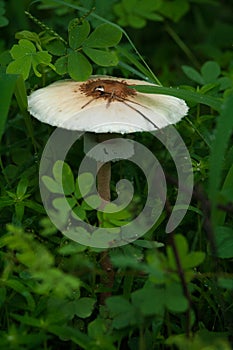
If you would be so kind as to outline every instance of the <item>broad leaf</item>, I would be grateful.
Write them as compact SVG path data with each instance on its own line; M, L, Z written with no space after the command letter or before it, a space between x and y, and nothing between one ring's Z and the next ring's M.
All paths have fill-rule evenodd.
M197 83L201 85L205 84L204 83L204 80L200 73L195 69L189 66L183 65L182 68L183 72L185 73L188 78Z
M223 168L223 163L224 157L233 128L233 120L232 116L233 106L233 94L230 94L225 100L222 107L221 112L217 119L217 126L214 139L211 148L209 174L209 195L212 202L212 209L213 207L212 218L213 222L217 224L216 207L217 196L221 181L221 176Z
M90 32L90 25L88 21L83 21L82 23L77 25L73 27L69 30L69 44L71 48L75 50L75 49L79 48L88 36Z
M68 72L71 78L78 81L84 81L88 79L92 72L92 66L84 55L78 52L77 52L72 51L68 56Z
M61 183L57 183L54 179L46 175L45 175L41 177L44 184L51 193L63 194L64 192Z
M83 44L83 46L87 47L98 48L104 48L116 46L120 41L122 36L122 32L117 28L116 27L106 23L100 25L94 30Z
M74 179L72 171L70 167L67 163L57 160L53 167L53 175L56 181L57 182L63 185L64 193L66 195L68 195L74 192L74 187L75 189L74 183Z
M217 252L217 256L221 258L233 258L233 229L229 227L225 227L223 226L221 227L217 227L216 230L215 236Z
M158 86L142 85L135 85L133 88L140 92L147 93L155 93L169 95L177 97L185 100L210 106L211 107L216 110L220 110L222 104L222 100L216 97L210 96L187 90L178 88L171 88Z
M89 193L93 186L94 182L94 178L92 174L90 173L82 173L77 177L75 187L75 195L77 199L79 199L85 196Z
M92 314L96 301L94 298L84 297L79 299L78 299L76 303L75 304L75 313L78 317L82 318L86 318L90 316Z
M68 69L68 60L67 56L63 56L59 58L58 58L55 63L55 67L56 71L59 75L63 75L67 73Z
M7 118L8 112L11 102L11 100L13 93L15 93L18 104L21 111L25 110L27 106L27 98L25 86L24 82L21 76L20 75L12 74L4 74L0 76L0 92L1 90L0 99L0 116L1 114L0 123L0 141L3 134Z
M201 71L205 84L212 83L216 82L217 79L221 72L221 71L220 67L218 63L213 61L208 61L202 66Z
M53 69L55 68L51 63L52 56L46 51L39 51L37 52L35 47L33 43L26 39L20 39L18 45L13 46L10 52L14 60L14 61L9 64L7 68L7 73L16 74L22 74L25 81L29 76L29 74L32 67L36 76L41 77L41 73L38 71L37 67L39 64L43 64L49 66Z
M115 52L107 51L100 50L86 47L83 47L83 50L86 55L95 63L101 66L116 66L118 63L118 58Z

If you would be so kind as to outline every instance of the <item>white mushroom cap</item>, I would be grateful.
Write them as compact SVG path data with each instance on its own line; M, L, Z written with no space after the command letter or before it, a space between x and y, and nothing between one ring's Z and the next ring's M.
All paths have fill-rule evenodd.
M143 131L150 131L163 128L168 125L177 123L188 111L188 107L184 101L176 97L165 95L141 93L133 89L129 89L128 86L139 85L154 85L141 80L117 78L109 76L92 76L89 80L82 82L67 80L58 81L44 88L39 89L32 93L28 98L28 110L34 117L41 121L51 125L71 130L84 131L99 133L129 133Z

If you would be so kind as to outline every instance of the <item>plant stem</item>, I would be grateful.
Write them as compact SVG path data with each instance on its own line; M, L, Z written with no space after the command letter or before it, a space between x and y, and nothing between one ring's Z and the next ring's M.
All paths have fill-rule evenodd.
M181 284L183 291L183 293L186 298L188 303L188 307L186 313L186 335L188 339L190 337L191 329L191 314L192 302L191 297L186 280L185 275L181 262L174 235L174 231L170 233L170 237L169 241L173 251L176 264L177 268L177 273L180 279ZM166 209L170 216L172 209L171 211L171 206L168 200L166 202Z
M101 253L101 258L100 263L104 273L101 279L101 283L106 291L102 292L100 296L100 302L102 305L105 304L105 300L111 295L111 290L113 286L114 282L114 271L109 257L108 250ZM111 197L110 191L111 169L111 162L103 163L99 162L97 166L98 166L97 181L97 186L98 192L101 198L106 201L110 201ZM110 137L103 134L99 136L99 142L106 140L106 136L108 138ZM103 209L104 205L101 205L101 209ZM99 226L101 226L102 222L99 222Z
M200 68L200 65L197 59L190 49L178 35L173 29L173 28L166 24L165 28L167 32L171 37L174 41L186 55L195 67L198 69Z

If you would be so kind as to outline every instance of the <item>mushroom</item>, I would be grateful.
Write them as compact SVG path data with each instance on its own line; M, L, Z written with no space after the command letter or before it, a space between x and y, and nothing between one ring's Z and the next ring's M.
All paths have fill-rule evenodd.
M113 134L121 134L155 130L164 128L168 125L177 123L183 116L187 114L188 108L184 101L175 97L166 95L141 93L136 91L133 87L135 85L154 85L145 81L130 79L117 78L110 76L93 76L85 82L80 82L69 80L58 81L46 87L33 92L28 98L28 110L34 117L43 122L54 126L70 130L83 131L98 134L98 143L110 138L109 143L112 143L112 152L102 152L106 156L100 159L95 155L92 156L98 161L97 185L99 194L105 204L110 201L110 188L111 166L109 159L112 159L112 153L117 159L117 154L123 153L114 148ZM107 286L110 287L113 282L112 268L107 253L104 253L102 265L108 276ZM133 145L131 150L123 150L128 153L128 159L133 152ZM93 139L89 139L87 143L87 149L89 143L93 144ZM103 300L108 296L103 295Z
M29 111L36 118L45 123L70 130L84 131L98 133L130 133L142 131L150 131L162 128L170 124L174 124L180 120L188 111L188 107L184 101L175 97L166 95L140 93L133 89L133 85L154 85L141 80L117 78L109 76L94 76L84 82L78 82L70 80L66 80L58 81L44 88L39 89L31 94L28 99Z
M120 134L144 131L150 131L163 128L170 124L174 124L187 114L188 108L184 101L176 97L165 95L140 93L133 89L133 85L154 85L148 82L139 80L118 78L110 76L93 76L85 82L80 82L69 80L64 80L58 81L44 88L39 89L33 92L28 98L28 110L34 117L41 121L51 125L70 130L84 131L99 134L98 141L106 140L106 133L115 133ZM98 165L99 169L97 180L99 195L106 201L110 201L110 192L109 185L111 169L106 157L100 160ZM132 149L127 152L132 155ZM114 153L114 143L113 148Z

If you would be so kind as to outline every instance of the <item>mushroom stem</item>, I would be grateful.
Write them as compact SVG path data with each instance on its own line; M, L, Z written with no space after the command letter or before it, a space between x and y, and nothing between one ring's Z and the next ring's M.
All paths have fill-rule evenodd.
M100 197L106 201L110 201L111 196L110 194L110 190L111 170L111 162L101 163L103 162L98 162L97 167L98 167L97 182L98 194L99 192Z
M100 295L100 302L103 306L105 304L105 300L111 295L111 290L113 286L114 282L114 271L109 257L108 250L106 250L101 253L101 258L100 263L104 273L101 278L101 282L103 286L107 291L102 292ZM111 197L110 191L111 169L111 162L104 163L100 162L97 165L98 169L97 178L97 184L98 192L101 198L106 201L110 201ZM106 135L100 135L98 139L100 142L106 140ZM110 138L109 134L107 138ZM102 205L103 210L104 205ZM101 225L101 222L98 223Z

